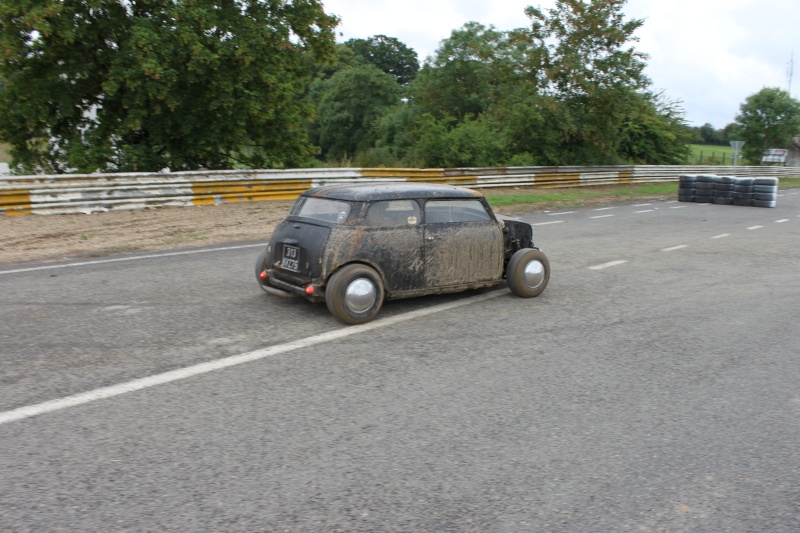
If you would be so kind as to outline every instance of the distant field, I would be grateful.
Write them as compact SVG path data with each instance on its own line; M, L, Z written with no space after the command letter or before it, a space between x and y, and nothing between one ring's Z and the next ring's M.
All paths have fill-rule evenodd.
M729 165L733 163L731 158L733 151L730 146L710 145L700 145L694 144L690 146L691 150L688 163L692 165Z

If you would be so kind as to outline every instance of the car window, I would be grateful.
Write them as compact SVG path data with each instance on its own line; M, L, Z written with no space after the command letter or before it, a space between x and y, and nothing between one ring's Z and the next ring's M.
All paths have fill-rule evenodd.
M366 217L366 224L370 226L391 226L414 225L418 223L420 219L420 208L418 202L411 200L393 200L389 201L381 201L375 202L369 206Z
M332 200L324 198L306 197L300 197L295 203L290 211L290 215L302 217L326 222L341 223L345 221L350 211L350 204L344 201Z
M470 222L491 220L491 218L482 202L476 199L474 200L466 199L468 200L429 200L425 205L425 213L426 223Z

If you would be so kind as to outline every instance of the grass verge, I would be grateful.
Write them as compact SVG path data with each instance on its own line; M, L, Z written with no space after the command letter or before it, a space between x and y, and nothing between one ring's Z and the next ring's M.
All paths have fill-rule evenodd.
M640 199L644 200L663 199L661 200L674 199L677 195L677 182L631 185L596 186L580 188L568 188L543 190L539 189L530 189L523 191L519 191L512 189L502 192L493 190L484 192L488 201L494 208L509 207L520 207L524 206L538 210L596 205L606 205Z

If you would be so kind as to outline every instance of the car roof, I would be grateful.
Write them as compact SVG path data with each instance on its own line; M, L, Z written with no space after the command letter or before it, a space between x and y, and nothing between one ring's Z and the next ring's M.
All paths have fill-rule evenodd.
M332 185L312 188L304 192L300 196L310 196L349 201L367 201L414 198L468 198L483 197L481 193L470 189L446 185L412 182L395 182L391 183L371 183Z

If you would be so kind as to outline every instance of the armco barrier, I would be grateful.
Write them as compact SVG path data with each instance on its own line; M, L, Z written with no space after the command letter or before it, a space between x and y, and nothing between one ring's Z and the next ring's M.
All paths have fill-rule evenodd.
M166 173L138 173L5 176L0 178L0 215L85 213L167 206L207 205L234 202L292 199L310 187L327 184L361 182L420 181L480 188L503 187L566 187L671 181L677 182L680 175L720 172L721 167L695 166L618 166L596 167L561 166L557 167L526 167L415 169L352 168L328 169L205 171ZM800 176L800 168L768 167L737 167L736 174L741 177L777 177Z

